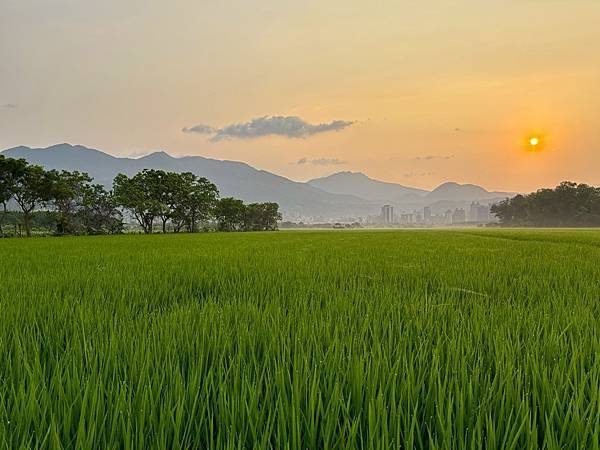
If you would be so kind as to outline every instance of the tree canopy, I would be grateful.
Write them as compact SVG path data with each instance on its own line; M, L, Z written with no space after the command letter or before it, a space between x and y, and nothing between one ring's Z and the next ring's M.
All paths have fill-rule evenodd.
M102 234L123 232L124 226L124 213L138 224L145 233L152 233L156 224L160 224L162 233L186 231L193 232L215 228L221 231L243 231L276 230L281 216L277 203L254 203L246 205L240 199L226 198L219 200L218 188L207 179L189 172L177 173L151 169L144 170L132 176L119 174L114 178L112 191L107 191L102 185L94 184L92 177L85 173L74 171L45 170L40 166L30 165L24 160L11 159L0 155L0 235L4 235L3 221L8 212L7 205L11 199L18 205L23 228L29 237L32 232L32 218L44 213L54 225L54 232L59 235L70 234ZM49 221L35 220L36 224Z
M600 226L600 189L589 185L565 181L553 189L542 189L527 195L519 195L496 204L491 207L491 212L498 217L502 225L511 226L560 227L591 227Z

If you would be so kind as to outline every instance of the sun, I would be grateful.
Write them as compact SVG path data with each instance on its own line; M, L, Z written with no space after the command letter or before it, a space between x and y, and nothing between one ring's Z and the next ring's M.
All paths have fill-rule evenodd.
M524 141L524 146L527 151L534 152L539 152L545 150L545 142L544 135L537 133L535 134L531 134L526 137Z

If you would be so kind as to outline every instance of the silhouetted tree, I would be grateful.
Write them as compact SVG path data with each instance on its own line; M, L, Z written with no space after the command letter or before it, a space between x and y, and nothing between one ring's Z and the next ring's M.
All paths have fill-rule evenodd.
M490 211L498 217L502 225L511 226L565 227L600 226L600 189L584 184L579 184L565 181L554 189L542 189L527 195L518 195L511 199L507 199L492 206Z
M242 200L236 199L231 197L219 199L215 209L215 216L217 223L218 230L223 231L238 231L243 229L246 212L246 208Z

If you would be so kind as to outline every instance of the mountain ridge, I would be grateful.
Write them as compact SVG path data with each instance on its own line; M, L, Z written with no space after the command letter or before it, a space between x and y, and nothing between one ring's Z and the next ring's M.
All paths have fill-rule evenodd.
M239 198L247 202L272 201L279 203L283 212L289 216L306 216L345 215L349 210L367 215L377 212L377 205L363 199L349 195L336 195L318 189L305 183L297 182L273 173L255 168L243 162L211 159L200 156L173 157L165 152L155 152L139 158L117 157L95 149L82 146L62 143L44 148L33 148L24 146L14 147L0 152L5 156L24 159L33 164L39 164L48 169L85 171L99 183L110 187L115 176L119 173L124 173L130 176L144 169L160 169L178 172L189 171L209 179L217 185L223 197L231 196Z
M294 181L280 175L264 170L255 168L245 162L213 159L200 156L189 156L175 157L161 150L137 158L113 156L100 150L79 145L64 143L42 148L19 146L4 150L0 153L8 157L23 158L33 164L39 164L48 169L54 169L86 172L98 182L110 188L114 177L120 172L130 176L144 169L159 169L178 172L188 171L207 178L216 184L223 197L234 196L247 202L264 201L276 201L288 219L313 217L319 220L372 215L378 215L383 204L391 204L400 210L410 210L444 202L460 205L466 202L498 199L513 195L505 192L490 192L477 185L452 182L443 183L431 191L374 179L361 172L344 171L303 182Z

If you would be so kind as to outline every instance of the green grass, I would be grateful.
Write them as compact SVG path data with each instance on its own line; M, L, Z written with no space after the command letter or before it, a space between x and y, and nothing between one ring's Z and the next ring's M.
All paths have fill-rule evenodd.
M285 449L350 448L466 448L473 449L600 448L600 231L456 231L342 232L300 232L16 239L0 241L0 446L7 448L170 448L262 448Z

